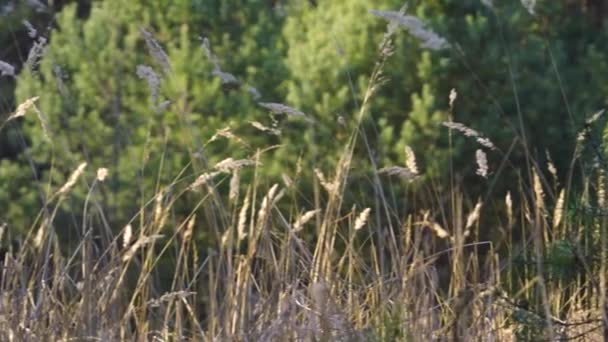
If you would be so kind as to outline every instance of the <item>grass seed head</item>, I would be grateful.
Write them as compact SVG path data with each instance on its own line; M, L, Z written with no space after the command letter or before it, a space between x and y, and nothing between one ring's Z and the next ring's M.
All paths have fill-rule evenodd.
M0 76L15 76L15 68L10 64L6 62L0 60Z
M144 65L138 65L136 69L136 73L139 78L145 81L148 85L154 105L156 106L158 102L161 85L161 77L156 73L152 67Z
M160 44L155 40L153 34L143 28L140 28L140 32L145 41L150 54L154 60L158 63L166 74L171 74L171 67L168 56L165 52Z
M9 121L19 117L24 117L28 110L29 110L33 107L35 107L35 102L40 98L37 96L33 97L26 100L18 106L14 113L8 117L6 121Z
M108 174L108 169L106 168L99 168L97 171L97 179L99 182L103 182L106 178Z
M124 230L123 237L123 248L126 248L130 244L132 237L132 228L131 224L127 224L127 225Z
M563 217L564 209L565 191L563 188L560 192L558 199L555 206L553 218L553 228L557 228L561 223Z
M240 177L239 176L239 169L237 168L232 170L232 176L230 181L229 200L234 203L237 198L238 198L239 192Z
M507 217L509 221L509 223L513 222L513 204L511 195L510 191L506 193L505 199L505 203L507 211Z
M472 212L468 215L466 224L464 236L467 237L470 233L471 229L476 222L478 222L480 216L480 212L482 207L482 202L478 201L475 207Z
M364 227L369 217L371 210L371 208L367 208L363 210L357 218L355 222L355 226L354 227L355 231L357 231Z
M496 150L497 148L489 138L485 137L477 131L468 127L461 123L455 122L443 122L442 125L446 127L460 132L467 137L471 137L475 138L478 143L483 146L491 150Z
M46 52L47 46L47 39L41 36L39 36L30 49L28 55L25 65L31 72L34 72L40 61Z
M276 198L275 197L276 194L278 189L278 184L274 184L268 192L266 196L263 198L262 203L258 212L258 226L261 226L261 224L266 218L269 214L273 204L274 204Z
M237 170L247 166L251 166L256 165L255 161L247 159L235 160L233 158L229 157L217 163L214 167L218 171L226 173L230 173L234 170Z
M293 225L293 232L298 232L302 230L305 224L315 217L316 214L320 212L320 211L321 210L317 209L315 210L311 210L306 212L302 215L300 217Z
M486 153L479 149L476 151L476 162L478 167L476 173L478 175L484 178L488 178L488 169L489 171Z
M25 27L27 28L28 32L28 36L31 38L36 38L37 34L38 34L36 29L34 27L29 21L25 20L22 21L22 22Z
M533 188L535 196L535 201L537 209L543 210L545 208L544 199L544 192L540 178L536 170L533 170Z
M188 189L193 190L195 190L201 186L206 184L218 175L222 173L222 172L217 171L215 172L205 173L199 176L188 188Z
M250 203L249 190L239 213L237 228L237 237L238 241L242 241L247 235L246 229L247 215Z
M57 195L63 195L70 191L84 171L88 163L84 162L83 161L71 175L68 180L60 189L57 193Z
M335 182L331 182L327 180L325 176L320 169L316 168L315 167L314 171L317 178L322 186L329 194L333 194L334 193L338 190L338 186Z
M267 132L273 135L280 136L281 134L281 130L274 128L265 126L261 123L256 121L250 121L249 123L254 127L259 130L265 132Z
M33 108L36 113L40 123L43 130L43 133L46 139L51 143L52 143L52 139L51 132L46 116L34 103Z
M314 120L301 111L298 110L286 105L279 103L267 103L261 102L257 104L261 105L260 106L269 110L275 114L284 114L290 116L301 118L308 122L313 122Z
M405 149L406 159L406 165L409 170L412 174L417 175L419 174L419 170L417 164L415 155L411 147L406 145Z
M398 166L387 166L389 167L385 167L378 170L378 173L382 173L387 174L391 176L396 176L404 179L410 181L414 180L416 178L417 174L411 171L410 168L406 168Z
M449 106L452 110L453 109L453 105L455 101L457 98L457 93L455 89L453 88L452 88L449 95Z
M401 12L391 11L371 10L371 14L384 19L408 31L409 33L420 41L421 47L433 50L439 50L449 48L450 45L447 40L431 30L426 28L423 22L416 17L409 15L405 15Z

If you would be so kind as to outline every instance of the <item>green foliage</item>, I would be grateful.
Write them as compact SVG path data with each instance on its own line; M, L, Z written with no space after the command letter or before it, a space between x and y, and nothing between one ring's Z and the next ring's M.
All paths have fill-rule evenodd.
M376 9L396 9L402 4L398 1L369 2L356 0L345 2L322 1L315 7L303 5L293 7L283 32L289 48L286 64L292 74L287 83L288 91L287 102L310 114L317 120L317 124L306 130L305 141L308 148L303 153L309 157L305 159L325 167L334 165L342 151L341 147L347 142L349 129L353 127L367 88L370 75L380 55L378 46L386 32L387 22L371 15L369 11ZM401 126L408 116L402 112L411 106L409 91L416 92L422 89L420 79L411 73L420 59L419 51L404 45L414 41L399 33L396 38L394 60L390 58L384 74L388 84L380 88L380 92L371 101L370 118L365 124L366 135L370 136L372 148L377 149L380 156L388 155L402 164L403 150L394 152L392 146L400 132L393 128ZM287 136L290 142L280 156L287 158L299 149L301 136ZM364 161L369 151L362 151ZM384 144L385 140L390 140L390 144Z
M584 272L584 268L578 264L576 253L576 247L570 240L558 240L553 243L548 250L546 258L547 270L550 278L556 278L571 279L578 274Z
M447 131L440 123L448 120L448 95L453 87L459 95L453 115L455 120L486 134L505 152L516 136L526 141L534 156L543 159L545 150L549 150L560 170L565 170L571 158L573 145L559 142L573 141L586 116L604 103L603 96L589 89L603 86L596 82L587 83L596 67L603 68L605 63L597 58L602 47L599 43L605 32L600 32L582 15L565 19L562 13L579 9L563 3L539 4L536 16L531 15L517 2L487 7L476 1L454 2L436 2L432 1L409 7L407 13L419 17L451 43L448 51L423 51L418 43L407 32L401 31L396 34L394 53L384 74L388 81L373 100L365 130L371 141L372 148L384 165L402 163L404 145L412 145L415 151L425 151L422 162L428 164L425 170L428 176L446 175ZM287 102L314 116L319 124L309 128L302 127L309 151L302 152L298 142L301 136L287 137L288 143L279 158L295 160L296 152L304 153L323 165L335 163L345 136L337 119L341 116L352 124L367 85L368 76L378 58L377 45L386 29L385 21L368 14L371 9L397 9L401 4L392 0L373 4L367 1L332 2L322 1L315 7L302 4L293 7L284 30L289 49L286 64L292 74L287 83L288 93ZM454 147L455 169L469 172L474 164L474 151L480 147L457 136ZM577 30L587 32L584 39L571 44L568 33ZM524 149L518 148L511 157L516 165L521 165ZM490 160L499 160L504 155L496 153L490 155ZM584 87L585 98L574 96ZM568 68L574 61L582 68ZM544 134L534 134L542 128ZM522 135L520 117L524 128Z
M550 332L547 328L547 320L533 313L523 309L515 309L512 314L511 318L515 332L515 336L518 341L532 341L545 340L550 336Z
M47 141L35 116L29 116L22 127L29 149L2 165L12 182L1 186L5 197L0 204L9 209L11 222L27 227L42 201L61 185L80 161L87 161L91 169L104 166L112 170L104 200L113 205L115 221L124 222L160 186L170 184L181 170L184 184L219 159L250 156L259 148L280 144L264 162L264 172L272 178L296 168L300 159L303 171L310 174L315 166L327 173L335 166L350 135L375 63L379 60L378 45L386 32L387 20L371 15L370 10L398 10L402 1L319 1L316 6L296 1L280 3L229 1L128 1L107 0L95 3L88 19L79 19L73 5L60 13L46 55L37 71L21 73L17 93L19 101L40 95L39 107L48 117L52 140ZM404 147L409 144L417 154L426 177L445 177L451 157L466 186L485 186L474 174L474 151L481 147L455 133L452 154L448 151L447 129L440 124L451 116L447 97L453 87L459 92L452 118L485 134L505 152L517 135L522 142L521 121L531 154L541 160L549 149L560 171L565 172L571 157L574 138L586 115L605 104L601 71L608 68L604 60L606 29L584 15L563 16L581 8L565 3L539 3L533 16L517 2L488 7L477 1L428 1L411 3L405 13L416 16L451 43L449 50L427 51L406 29L395 32L392 54L384 68L382 82L372 100L361 133L367 138L357 145L354 177L369 177L371 156L379 167L404 164ZM269 115L256 102L284 102L314 118L314 123ZM166 73L147 50L139 28L146 28L166 51L172 70ZM227 84L211 74L215 67L198 43L203 35L222 69L238 77L238 83ZM158 99L152 99L147 82L137 77L137 65L151 66L161 77ZM244 137L245 145L225 138L205 144L217 130L229 126L238 135ZM281 138L261 134L246 122L252 121L283 128ZM40 182L36 195L20 196L19 190L34 179ZM494 170L504 154L489 150L490 172ZM515 148L509 165L522 165L524 149ZM172 101L164 111L155 107L162 101ZM12 131L7 143L14 144L19 137ZM252 95L252 86L262 95L258 98Z
M242 83L261 84L260 93L270 95L279 90L277 78L282 77L280 59L271 57L281 49L256 49L250 45L262 36L271 46L278 38L268 30L279 17L252 10L257 7L252 4L237 13L238 2L222 2L222 6L210 7L202 2L180 1L159 1L155 2L106 0L95 4L87 21L77 18L74 5L67 8L57 16L58 28L53 34L39 69L21 73L16 93L19 101L40 95L38 106L48 118L49 141L36 115L28 116L22 127L30 146L19 160L4 163L3 171L13 180L12 184L2 183L2 194L16 194L13 184L28 184L34 178L27 162L30 157L39 172L40 183L47 185L42 193L48 197L63 183L80 162L87 161L91 170L106 166L110 173L102 202L112 208L110 221L124 224L158 188L169 185L182 170L186 169L185 177L178 186L183 185L207 167L206 155L213 155L211 162L252 152L225 140L207 145L203 144L221 127L241 125L256 115L263 115L245 86L227 88L212 73L213 67L198 42L199 33L206 30L214 54L233 51L220 59L223 69L242 71ZM19 196L17 202L12 195L0 203L11 212L11 222L18 226L28 226L41 205L33 196ZM164 49L171 65L170 71L165 70L146 48L141 29L147 29ZM138 65L151 66L160 79L157 100L151 100L150 86L136 74ZM84 200L86 190L80 190L75 196L75 206ZM163 100L172 102L165 108L158 107ZM223 32L224 25L235 28L232 32ZM257 61L261 64L248 67L244 64ZM244 29L251 24L255 29ZM237 48L242 41L244 49ZM255 52L255 58L246 56Z
M437 93L446 94L451 86L456 88L460 95L454 120L466 123L487 134L505 149L516 135L521 136L519 121L521 116L527 141L533 155L542 161L544 152L548 150L554 157L558 170L565 172L572 157L576 133L581 129L585 118L606 104L605 96L595 90L605 87L596 81L596 71L605 69L605 62L596 59L598 49L607 52L601 42L606 36L606 30L592 21L589 16L581 12L581 6L562 2L537 2L535 17L531 15L517 2L497 3L493 9L465 2L462 6L451 4L445 6L441 13L451 14L435 20L438 30L449 35L448 39L459 47L447 63L440 63L433 70L432 79L439 79ZM520 161L523 150L519 148L512 160ZM572 32L578 32L577 38L572 37Z
M446 176L448 151L447 130L440 123L448 120L448 95L453 87L459 93L452 118L486 135L505 153L517 137L520 143L525 141L534 159L545 160L545 150L550 152L559 171L565 173L572 157L576 133L581 129L585 118L606 103L605 96L595 90L605 87L597 78L597 70L604 70L606 62L598 57L606 54L602 43L607 31L580 11L580 6L561 2L539 3L533 16L517 2L486 7L479 1L431 1L409 6L407 14L416 15L450 42L451 48L446 51L423 51L417 41L404 31L397 32L394 52L384 73L387 82L372 101L369 120L364 128L380 165L403 164L403 145L410 145L418 152L427 176ZM288 102L312 114L321 123L305 135L310 154L323 165L335 162L344 137L337 119L341 115L351 124L359 107L370 71L378 58L377 45L386 28L383 20L369 15L371 9L397 9L401 4L389 1L374 3L363 1L335 2L321 1L317 7L298 5L289 18L284 33L290 49L286 63L292 73L288 84ZM473 174L475 150L481 147L455 134L453 157L456 171L465 175ZM509 157L513 165L523 166L524 149L519 145ZM491 171L497 167L503 153L494 151L489 154ZM281 156L287 157L296 155L298 135ZM467 176L466 182L478 186L477 180ZM570 32L581 32L581 39L574 38ZM571 11L580 15L562 15Z

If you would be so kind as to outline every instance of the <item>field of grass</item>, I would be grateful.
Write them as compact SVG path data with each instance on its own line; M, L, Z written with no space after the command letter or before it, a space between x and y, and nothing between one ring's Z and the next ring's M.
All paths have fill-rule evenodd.
M120 230L107 224L92 225L92 216L104 223L104 209L94 199L110 169L91 170L84 162L47 200L49 211L42 211L26 237L15 244L3 225L0 234L4 245L0 283L0 341L177 341L181 340L228 341L608 341L608 222L606 218L606 176L601 153L594 150L592 128L603 112L591 117L575 142L577 147L565 180L561 182L552 163L543 166L529 155L525 137L514 137L514 145L503 153L499 168L489 170L484 152L477 150L477 174L493 184L508 179L518 180L498 199L463 189L453 168L444 187L423 175L415 158L421 152L405 149L403 164L374 169L375 207L345 207L344 195L357 179L350 178L355 148L363 140L361 126L381 79L387 48L380 46L379 60L369 80L369 86L342 156L331 172L314 169L315 197L303 201L299 187L298 170L285 170L297 178L284 177L276 183L261 172L262 150L246 159L224 159L185 187L179 174L174 183L160 186L129 224ZM79 241L67 247L58 236L54 217L76 184L87 187L89 198L83 208L71 208L83 217ZM463 134L471 138L470 143L496 148L485 136L454 121L444 122L451 138ZM172 215L172 206L186 194L197 197L187 218ZM21 105L9 120L38 110L35 97ZM527 164L515 167L509 160L514 149L523 149ZM203 228L213 247L202 251L196 240ZM388 181L398 183L407 193L383 194ZM458 93L440 94L451 109L458 105ZM252 184L241 184L241 172L252 172ZM417 192L425 193L426 201L416 202ZM391 196L406 202L395 207ZM591 154L594 163L582 158Z

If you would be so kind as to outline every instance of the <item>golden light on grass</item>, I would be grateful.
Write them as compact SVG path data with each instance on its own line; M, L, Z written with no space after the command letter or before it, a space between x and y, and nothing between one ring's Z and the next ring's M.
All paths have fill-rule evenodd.
M606 183L605 171L601 170L598 175L597 181L598 185L597 199L599 208L605 208L606 202L606 186L605 181Z
M470 233L471 229L476 222L478 222L480 216L482 205L482 204L481 200L479 200L473 210L469 214L466 221L464 237L467 237Z
M301 215L296 221L293 225L293 232L296 233L302 230L305 224L308 222L317 215L320 211L321 210L317 209L315 210L310 210Z
M538 174L534 168L533 173L533 192L534 190L536 208L542 210L544 210L545 206L544 199L544 191L542 185L542 183Z
M258 227L261 227L263 222L264 222L269 214L273 204L276 198L275 197L277 193L278 188L278 184L274 184L263 199L260 208L258 212Z
M406 161L406 165L412 174L417 175L419 174L419 171L418 166L416 161L416 157L412 148L408 145L406 145L405 149Z
M553 178L556 183L558 179L557 168L556 168L554 163L548 150L546 150L547 164L547 170L549 171Z
M84 171L88 163L84 162L77 167L77 168L70 176L67 182L61 187L57 193L57 195L63 195L70 191Z
M45 237L48 225L49 225L48 220L45 219L40 226L34 238L32 243L35 248L40 248Z
M452 88L449 95L449 106L453 111L453 106L457 98L457 94L458 95L455 89L453 88Z
M232 231L231 229L227 229L222 235L220 241L222 248L226 248L227 247L229 242L232 235Z
M508 191L505 197L505 202L507 213L507 218L509 222L509 226L511 226L511 224L513 221L513 204L510 191Z
M232 176L230 180L229 200L233 203L237 200L239 193L240 178L239 175L239 169L234 169L232 172Z
M48 141L52 143L51 129L50 128L47 117L34 103L33 108L33 109L36 113L39 121L43 130L43 133L45 137Z
M26 100L18 106L14 113L9 116L6 120L7 122L16 118L25 116L25 115L31 108L35 106L35 102L40 98L38 96L34 97L33 97Z
M338 185L336 182L332 182L328 181L323 173L320 169L316 168L315 167L314 172L322 187L330 194L334 194L338 189Z
M186 227L183 234L183 239L184 241L188 241L192 238L197 217L196 213L195 212L188 220Z
M123 235L123 243L122 241L123 248L126 248L130 244L132 237L132 225L128 223L124 230Z
M148 244L154 243L156 241L163 238L165 236L160 234L155 234L157 235L145 236L141 236L122 257L122 262L126 262L130 261L139 249Z
M252 166L257 165L255 161L248 159L244 159L236 160L230 157L215 164L214 168L221 172L229 173L236 169L240 169L247 166Z
M247 216L247 212L249 208L250 204L250 198L249 193L249 189L248 192L246 196L238 216L237 233L237 239L238 241L242 241L247 235L246 228Z
M553 217L553 228L558 228L561 223L563 217L564 209L565 191L563 188L560 192L558 199L555 206Z
M367 222L368 219L371 211L371 208L366 208L360 213L355 222L355 226L354 227L355 231L357 231L363 228Z
M100 182L106 181L105 180L108 174L108 169L106 168L99 168L97 171L97 180Z
M442 239L446 239L450 237L450 236L449 232L436 222L430 219L430 211L426 210L425 210L423 214L423 219L420 221L415 223L415 225L430 229L438 238Z
M449 238L450 236L450 234L437 223L436 222L432 222L428 227L435 233L437 237L442 239Z
M463 134L464 136L474 138L481 145L491 150L495 150L497 149L493 142L488 138L479 132L461 123L448 121L449 122L443 122L442 125L448 128L459 132Z
M201 174L188 188L191 190L195 190L199 188L200 186L205 185L214 178L222 173L222 172L218 171L214 171L216 172L205 173Z
M230 140L232 140L244 146L248 147L249 145L241 138L231 131L233 130L229 126L224 128L220 129L209 139L205 145L206 145L219 139L220 138L224 138Z
M259 122L255 121L250 121L249 123L254 127L259 130L265 132L267 132L273 135L280 136L281 134L281 130L276 128L268 127Z

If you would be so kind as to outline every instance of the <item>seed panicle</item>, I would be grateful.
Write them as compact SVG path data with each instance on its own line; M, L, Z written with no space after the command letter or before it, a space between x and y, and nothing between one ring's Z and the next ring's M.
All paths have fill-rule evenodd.
M421 42L421 47L433 50L439 50L449 48L450 46L446 39L440 36L432 30L426 28L423 22L416 17L409 15L405 15L401 12L391 11L371 10L371 14L389 21L392 23L396 24L400 27L405 29L413 36Z

